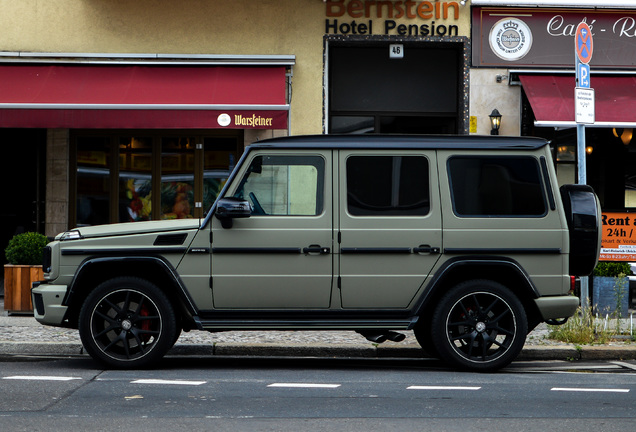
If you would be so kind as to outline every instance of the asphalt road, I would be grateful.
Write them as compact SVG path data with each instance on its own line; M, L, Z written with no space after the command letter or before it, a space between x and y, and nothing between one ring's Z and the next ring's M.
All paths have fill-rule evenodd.
M599 362L583 363L551 362L517 363L512 367L495 374L460 373L447 370L434 361L406 360L231 358L166 358L160 369L141 371L104 371L88 358L11 358L0 362L0 430L68 430L73 427L88 430L295 430L372 430L463 430L515 431L569 428L598 431L633 431L636 427L636 362Z

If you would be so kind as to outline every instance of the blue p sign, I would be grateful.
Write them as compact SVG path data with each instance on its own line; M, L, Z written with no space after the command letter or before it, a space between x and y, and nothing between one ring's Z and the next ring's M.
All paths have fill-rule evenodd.
M581 63L577 63L577 87L584 88L590 88L590 69L589 64Z

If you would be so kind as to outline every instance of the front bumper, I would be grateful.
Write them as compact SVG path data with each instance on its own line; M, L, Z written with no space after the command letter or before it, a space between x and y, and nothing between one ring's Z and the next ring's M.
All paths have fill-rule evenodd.
M35 283L31 292L34 308L34 318L42 324L56 326L61 326L63 322L67 309L62 303L67 291L67 285L57 285L41 284Z
M573 316L580 304L580 300L577 296L558 296L542 297L534 300L541 314L544 321L552 319L567 318Z

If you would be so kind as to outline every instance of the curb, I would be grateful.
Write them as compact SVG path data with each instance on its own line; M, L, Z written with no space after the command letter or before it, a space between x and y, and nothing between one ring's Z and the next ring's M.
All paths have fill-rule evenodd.
M248 344L236 343L192 344L177 344L165 355L172 357L176 356L225 357L236 356L285 357L362 358L431 358L420 348L415 346L405 347L383 347L379 346L322 344L292 345L257 343ZM586 360L636 360L636 345L622 346L587 346L579 347L571 345L543 345L541 346L525 346L516 360L520 361L561 360L567 361ZM0 342L0 355L13 356L54 356L69 356L86 355L80 343L52 342L43 343L29 342Z

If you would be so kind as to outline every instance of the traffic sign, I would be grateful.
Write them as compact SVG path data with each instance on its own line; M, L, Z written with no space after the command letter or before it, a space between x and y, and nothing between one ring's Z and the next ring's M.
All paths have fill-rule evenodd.
M593 46L592 33L590 28L585 22L581 22L577 27L575 34L575 47L576 55L579 61L586 64L590 62L593 52Z
M577 124L593 124L595 121L595 100L594 89L576 87L575 90L575 115Z
M576 76L577 82L577 87L586 88L590 88L590 68L589 64L581 63L577 63L577 72Z

